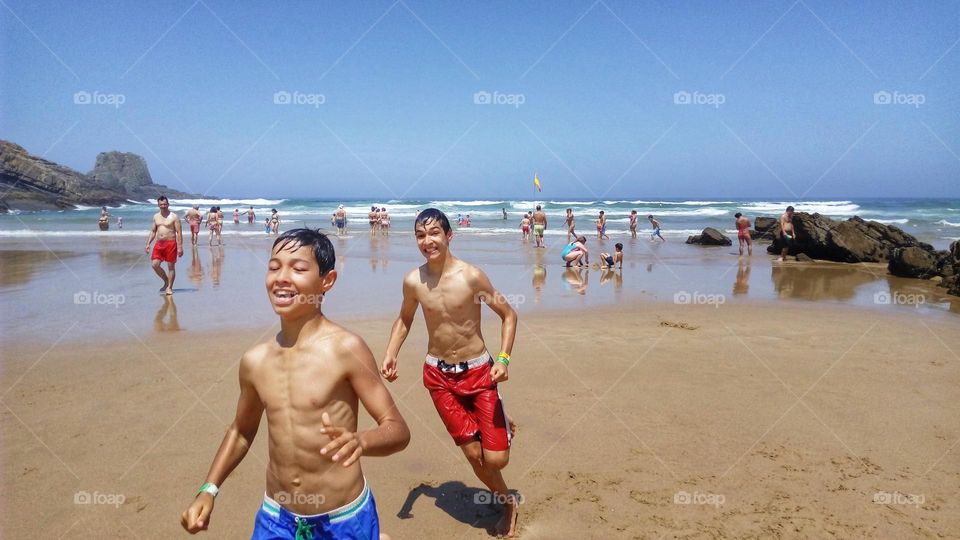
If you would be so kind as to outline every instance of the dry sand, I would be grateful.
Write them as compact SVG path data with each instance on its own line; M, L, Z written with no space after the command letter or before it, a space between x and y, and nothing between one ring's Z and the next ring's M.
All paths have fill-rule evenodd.
M960 536L960 326L954 316L921 318L905 311L878 312L840 306L796 303L788 305L685 306L649 304L532 315L522 319L509 382L501 386L509 410L521 427L505 477L523 495L520 524L522 538L939 538ZM141 340L86 344L5 344L0 404L2 451L2 538L182 538L178 518L201 482L237 404L236 362L243 350L277 329L262 332L144 334ZM377 499L382 529L397 539L487 538L497 512L473 501L480 485L445 432L418 377L426 333L419 317L401 356L401 378L390 386L414 434L405 452L386 458L365 458L363 467ZM263 492L267 426L263 426L253 449L221 489L208 538L247 538ZM379 355L384 351L390 319L351 324ZM484 330L492 346L499 330L489 316ZM85 493L100 504L77 504Z

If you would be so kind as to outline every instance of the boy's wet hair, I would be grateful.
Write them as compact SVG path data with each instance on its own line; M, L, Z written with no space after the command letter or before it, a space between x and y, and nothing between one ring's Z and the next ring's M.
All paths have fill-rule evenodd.
M296 250L304 246L310 246L320 269L319 276L324 276L334 268L336 260L334 247L326 235L319 231L307 228L296 228L285 231L277 237L273 245L273 250Z
M445 234L451 232L451 227L448 218L445 213L435 208L427 208L419 213L415 220L414 229L418 225L425 227L431 222L434 221L438 222Z
M742 213L738 212L735 214L735 218L740 218L742 215Z
M616 243L615 245L615 249L618 251L622 251L623 247L623 244L621 243Z

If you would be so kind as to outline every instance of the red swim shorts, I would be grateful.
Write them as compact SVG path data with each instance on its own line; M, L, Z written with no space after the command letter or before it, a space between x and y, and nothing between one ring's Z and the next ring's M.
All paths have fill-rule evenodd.
M483 449L494 451L504 451L509 449L512 435L507 424L503 402L495 383L491 381L490 373L493 362L488 353L478 358L455 364L448 364L437 358L427 356L423 370L423 383L430 393L436 408L448 432L457 446L479 440Z
M178 251L176 240L158 240L155 244L151 257L151 260L159 260L174 264L177 261Z
M198 221L191 221L190 224L190 229L191 233L199 233L200 229L200 222Z

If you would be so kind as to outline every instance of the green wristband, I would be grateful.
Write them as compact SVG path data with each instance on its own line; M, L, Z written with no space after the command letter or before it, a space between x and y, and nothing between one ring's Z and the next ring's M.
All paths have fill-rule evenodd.
M201 487L197 493L197 495L206 492L211 494L214 498L218 495L219 491L218 487L212 483L206 481Z
M496 361L506 366L509 366L510 362L508 357L504 354L500 354L497 359Z

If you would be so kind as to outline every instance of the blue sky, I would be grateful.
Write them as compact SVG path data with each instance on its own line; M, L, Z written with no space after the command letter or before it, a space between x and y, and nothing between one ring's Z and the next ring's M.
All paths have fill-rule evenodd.
M960 197L960 2L843 3L819 1L641 3L606 0L552 3L379 1L356 3L291 1L35 2L4 0L0 5L0 137L20 144L33 153L86 172L100 151L122 150L145 156L155 181L188 191L224 196L470 198L529 198L536 171L549 198L694 197L775 197L779 200L877 196Z

